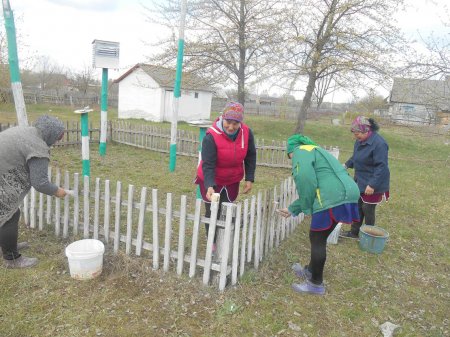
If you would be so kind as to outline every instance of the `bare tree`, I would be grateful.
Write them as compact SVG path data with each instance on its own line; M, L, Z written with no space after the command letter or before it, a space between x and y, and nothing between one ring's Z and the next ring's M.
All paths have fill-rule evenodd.
M244 104L245 100L245 89L247 81L258 81L266 77L271 73L268 66L272 60L269 54L269 45L274 43L277 32L277 19L280 8L277 0L193 0L188 2L186 25L185 54L185 68L206 78L209 83L232 84L237 85L238 101ZM161 40L158 45L165 50L149 59L153 62L165 65L174 63L176 56L175 34L179 15L179 1L174 0L162 1L153 1L154 8L150 13L149 20L158 23L167 27L173 32L172 37Z
M95 69L90 65L84 65L83 69L82 70L78 72L72 73L70 77L71 77L72 84L79 92L84 94L85 95L86 95L91 84L93 84L97 82L94 77L95 73Z
M48 56L46 55L42 55L35 58L35 63L33 69L33 73L37 74L39 81L39 87L41 90L52 89L58 88L58 85L60 85L61 77L60 75L65 73L64 68L59 65Z
M330 94L331 85L333 82L333 74L329 76L327 76L321 77L317 79L313 94L313 97L316 102L317 106L317 108L320 108L321 104L322 104L325 97L329 92Z
M388 106L386 100L386 98L378 94L374 90L370 90L369 94L354 102L351 106L350 111L361 113L370 113L368 114L374 113L375 109L380 109L385 110Z
M284 81L288 90L292 90L302 83L306 83L306 88L296 127L294 132L302 132L318 80L333 77L339 86L347 86L352 85L356 87L372 82L381 83L386 80L391 72L389 68L391 55L396 51L396 43L402 40L398 30L393 24L392 15L401 4L403 0L292 0L292 10L287 11L279 60L281 77Z
M444 79L450 75L450 33L446 36L438 37L432 34L426 38L420 37L420 44L422 48L418 49L411 47L408 53L403 61L402 66L398 68L398 74L404 77L410 77L424 80L435 79L437 80ZM446 26L450 27L450 23Z

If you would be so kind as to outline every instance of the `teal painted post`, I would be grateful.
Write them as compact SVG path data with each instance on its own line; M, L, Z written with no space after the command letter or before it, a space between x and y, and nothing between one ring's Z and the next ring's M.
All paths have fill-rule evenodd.
M16 39L16 33L13 13L10 7L9 0L3 0L3 9L8 46L8 58L10 73L12 91L14 99L18 123L21 126L27 126L28 122L20 76L19 64Z
M179 105L179 99L181 95L181 90L182 68L184 48L184 31L186 12L186 0L182 0L181 4L180 25L178 47L177 61L175 81L174 88L174 94L173 111L171 123L171 135L170 150L169 171L172 172L175 170L176 164L176 148L177 126L178 115Z
M89 147L89 135L88 118L88 114L89 113L85 112L81 114L81 125L82 147L82 175L85 176L90 176L90 168Z
M106 142L107 134L107 118L108 96L108 68L102 68L102 81L101 104L101 118L100 137L99 152L100 156L106 156L106 146L107 146Z

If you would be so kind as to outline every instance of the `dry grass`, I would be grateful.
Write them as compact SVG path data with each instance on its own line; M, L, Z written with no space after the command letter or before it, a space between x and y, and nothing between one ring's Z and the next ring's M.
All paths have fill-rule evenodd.
M32 337L105 336L109 337L150 336L381 336L379 324L389 321L401 326L394 336L449 336L448 304L450 300L449 284L450 230L448 224L450 184L449 150L440 137L418 138L413 134L398 134L393 126L383 131L390 145L391 189L391 201L377 209L377 223L390 233L390 240L382 255L362 253L354 241L340 241L338 245L329 247L325 276L327 293L325 297L303 296L292 293L289 285L296 280L289 268L295 262L306 263L309 255L308 220L263 263L258 271L249 269L237 286L220 293L214 288L201 286L201 280L177 276L173 266L167 274L151 270L151 259L106 253L103 274L92 281L76 281L70 277L63 248L70 242L58 239L49 231L41 232L21 227L20 238L31 241L31 248L26 254L40 258L39 266L29 270L0 270L0 337ZM191 180L195 161L181 158L178 162L181 171L167 179L168 158L123 146L110 146L106 161L102 162L93 155L93 176L110 177L117 175L123 182L173 191L179 194L195 194ZM307 134L322 144L335 144L341 146L343 160L350 153L352 141L346 128L333 128L327 123L308 123ZM249 119L257 133L267 132L262 138L271 139L271 130L276 133L273 138L282 137L278 133L289 128L287 121ZM54 152L54 157L61 167L79 170L81 164L78 149ZM258 184L271 186L290 173L286 170L274 171L257 168ZM127 176L123 174L124 168L133 168Z

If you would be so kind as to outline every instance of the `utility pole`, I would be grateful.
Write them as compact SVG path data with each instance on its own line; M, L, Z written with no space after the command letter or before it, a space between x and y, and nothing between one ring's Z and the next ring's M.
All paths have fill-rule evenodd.
M8 46L8 57L10 73L12 93L13 93L14 100L18 123L19 126L28 126L28 121L24 99L20 75L17 47L16 38L16 33L13 13L10 6L9 0L3 0L3 9Z

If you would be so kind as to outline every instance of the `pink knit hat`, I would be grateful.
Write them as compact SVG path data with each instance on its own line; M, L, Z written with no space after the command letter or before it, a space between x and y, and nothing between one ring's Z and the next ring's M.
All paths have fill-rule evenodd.
M227 103L223 111L222 118L228 120L234 120L238 122L242 122L243 120L243 115L244 109L241 103L231 101Z

